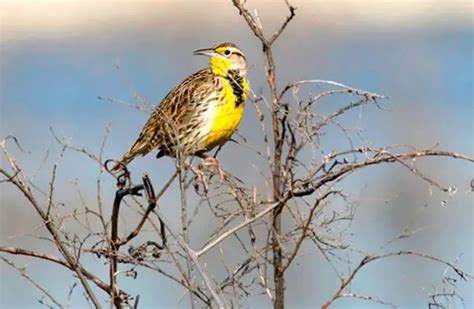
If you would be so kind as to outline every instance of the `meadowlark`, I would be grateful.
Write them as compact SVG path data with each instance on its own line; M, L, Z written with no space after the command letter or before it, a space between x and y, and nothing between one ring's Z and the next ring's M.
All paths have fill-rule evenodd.
M137 156L144 156L156 148L158 151L157 158L164 156L197 156L203 158L207 165L212 165L223 180L223 174L216 159L205 154L207 152L229 140L238 127L243 115L245 102L249 91L249 85L246 77L248 68L245 55L234 43L224 42L210 48L193 51L195 55L204 55L210 58L210 66L197 72L190 76L169 92L148 120L138 138L129 151L125 153L119 163L113 167L112 171L119 171ZM195 173L199 172L189 165Z

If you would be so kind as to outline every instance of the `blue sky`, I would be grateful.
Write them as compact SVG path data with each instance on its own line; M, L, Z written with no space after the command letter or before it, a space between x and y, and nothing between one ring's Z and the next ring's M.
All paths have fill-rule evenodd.
M192 51L225 40L235 41L245 50L251 66L249 77L255 92L265 86L259 45L231 5L223 2L177 3L175 8L168 2L121 3L107 1L91 2L48 2L42 8L43 18L33 12L40 6L29 1L18 3L5 1L2 14L1 71L0 78L1 136L16 135L31 155L18 153L29 173L35 171L48 148L51 152L51 166L59 149L50 132L50 126L75 144L98 151L105 127L111 125L111 131L105 157L118 157L133 141L147 118L146 114L123 106L98 100L98 96L108 96L134 103L138 94L156 105L176 83L207 64L204 58L192 56ZM364 4L353 4L353 10L344 13L342 1L335 4L296 2L298 16L275 46L279 86L295 80L319 78L337 81L359 88L388 95L390 99L381 103L388 111L366 108L358 125L362 128L368 144L380 146L403 143L424 147L438 144L445 149L473 155L473 35L468 3L458 2L453 4L421 1L401 1L399 5L387 1L369 2L375 16L364 15ZM440 201L447 198L441 194L430 195L426 184L395 168L376 168L349 179L345 185L349 191L365 198L354 225L354 244L369 248L394 236L413 219L427 228L406 245L440 255L450 260L463 253L460 263L470 273L474 273L472 196L468 192L473 166L441 159L428 161L424 166L427 173L445 183L457 185L460 193L449 199L449 207L441 208ZM406 306L422 306L426 303L424 285L428 290L433 280L439 282L440 269L404 261L382 265L365 273L354 286ZM2 184L1 241L11 242L10 236L29 231L35 220L19 198ZM71 193L70 180L79 178L85 191L92 192L97 167L72 153L64 158L60 179L65 184L61 194L65 198ZM17 275L2 267L2 278L9 278L1 284L1 304L8 306L33 306L38 294ZM164 182L172 169L171 161L165 158L161 166L151 155L134 163L137 175L150 169L154 180ZM318 303L335 287L319 285L322 296L306 297L315 286L310 285L297 289L288 289L288 304L303 306ZM308 281L328 274L312 264L312 257L305 255L288 277L289 285L301 278ZM259 1L256 5L268 30L285 16L285 7ZM160 287L157 292L165 304L174 305L182 292L163 278L152 277L144 279ZM221 159L225 167L251 179L253 167L234 165L241 149L229 145L224 151ZM239 131L257 144L255 115L249 107ZM324 145L326 151L346 146L343 140L328 139ZM381 207L377 200L394 192L398 192L390 205ZM471 283L461 288L468 304L473 304ZM343 101L338 99L321 108L321 112L328 112ZM383 283L376 274L382 270L394 279ZM155 305L153 297L143 296L144 305ZM8 222L13 215L23 224L15 226ZM38 181L47 181L47 170L38 176ZM317 87L303 88L313 94L322 89ZM112 190L113 182L108 178L104 187ZM54 287L64 286L63 279L58 279ZM16 292L21 289L25 297L18 298ZM406 288L406 280L412 280L414 285ZM422 207L426 202L431 206L426 212ZM409 274L420 269L418 278ZM214 9L222 13L217 16L211 15ZM31 239L22 244L36 245ZM356 121L350 117L347 122L352 125ZM78 295L76 305L83 305ZM39 274L48 270L32 270ZM133 282L123 283L133 288Z

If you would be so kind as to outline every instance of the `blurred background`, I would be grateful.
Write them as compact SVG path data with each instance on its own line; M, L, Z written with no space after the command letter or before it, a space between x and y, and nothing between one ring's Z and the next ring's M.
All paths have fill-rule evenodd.
M27 172L43 190L47 188L52 164L59 161L57 200L66 202L71 209L80 204L75 184L79 182L83 195L94 204L97 165L78 154L70 153L59 159L60 146L53 139L50 128L75 145L98 152L107 126L110 132L104 156L116 159L131 145L148 117L146 113L120 105L99 100L97 96L112 97L135 104L140 96L157 105L171 88L190 74L207 65L205 58L192 56L192 51L223 41L234 41L245 51L250 65L249 79L255 92L265 87L260 45L229 1L63 1L1 0L0 5L0 122L0 136L15 135L27 153L12 149ZM473 5L471 1L376 0L370 1L313 1L291 0L297 8L297 16L274 46L279 88L293 81L305 79L328 79L366 90L388 95L390 99L381 103L387 111L367 107L347 124L361 128L365 140L357 145L385 146L392 144L411 144L418 147L434 146L472 156L474 152L473 55ZM398 166L379 166L353 175L343 184L346 190L359 197L359 206L347 242L364 250L373 251L408 228L421 229L416 235L393 245L392 249L412 249L451 261L469 273L474 274L473 203L469 182L474 176L472 165L451 159L425 159L418 165L423 172L446 186L455 185L458 191L451 196L430 190L429 185ZM426 307L429 294L440 288L444 267L415 258L395 258L371 265L355 280L351 289L406 307ZM287 274L287 307L320 306L338 287L339 282L316 250L308 248ZM0 244L54 252L29 235L39 221L24 199L8 185L0 184ZM140 274L140 287L131 279L123 280L122 286L141 293L141 306L175 307L183 292L181 288L159 275ZM40 293L3 262L0 266L0 307L36 307ZM28 263L29 272L62 301L74 279L57 266L34 260L12 258L20 265ZM257 9L267 33L273 33L288 14L284 2L248 0L247 7ZM156 183L164 183L174 170L170 159L157 161L152 154L131 164L137 177L147 170ZM242 147L228 145L219 157L223 166L240 177L258 180L252 161L244 165L235 163L237 158L248 155ZM248 108L239 132L255 145L259 144L258 125L252 108ZM468 308L474 306L473 283L459 282L459 289ZM207 238L211 229L195 225L192 240L197 248ZM179 213L171 194L164 197L169 203L163 211L178 223ZM324 140L325 152L348 147L342 135L338 140ZM352 300L339 300L334 307L366 308L374 304ZM106 178L103 191L106 204L112 200L114 189L114 180ZM244 306L269 306L263 297L247 300ZM75 307L87 305L77 290L70 304ZM102 262L89 261L92 268L107 275ZM323 89L313 86L305 88L307 98ZM178 306L187 306L187 297Z

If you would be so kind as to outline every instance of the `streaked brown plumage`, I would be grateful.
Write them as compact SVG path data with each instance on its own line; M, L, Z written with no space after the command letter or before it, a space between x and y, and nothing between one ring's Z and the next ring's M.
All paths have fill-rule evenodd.
M117 172L124 165L126 165L138 155L145 155L155 149L159 149L158 158L164 155L175 156L179 153L186 156L204 153L228 140L239 124L243 111L243 107L248 91L248 84L246 78L247 66L244 54L234 44L225 42L217 45L211 49L199 50L194 53L210 56L210 67L199 71L187 78L172 90L168 94L152 114L135 143L112 170Z

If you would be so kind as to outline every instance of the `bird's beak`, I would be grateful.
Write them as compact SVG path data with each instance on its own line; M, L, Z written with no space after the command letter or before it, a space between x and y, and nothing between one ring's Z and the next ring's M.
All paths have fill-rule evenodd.
M203 49L196 50L192 53L195 55L202 55L206 56L211 57L219 56L219 54L215 52L212 48L207 48Z

